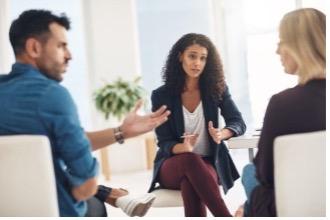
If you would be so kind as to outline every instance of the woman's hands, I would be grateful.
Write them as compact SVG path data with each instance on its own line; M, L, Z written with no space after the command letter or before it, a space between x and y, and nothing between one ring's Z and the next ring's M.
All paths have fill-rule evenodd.
M186 151L184 152L192 152L195 144L196 144L197 138L198 138L198 134L190 134L184 133L183 135L184 139L183 144L184 147L183 147Z
M190 134L184 133L182 137L183 139L184 137L183 143L176 144L173 148L172 151L174 154L178 154L188 152L192 152L195 144L196 144L197 138L198 138L198 134Z
M183 139L184 137L183 143L176 144L173 148L172 151L174 154L178 154L188 152L192 152L197 140L198 136L198 134L190 134L184 133L182 137ZM226 140L234 136L234 132L230 129L224 128L220 130L219 128L214 128L213 123L212 121L209 121L208 126L208 130L211 136L215 143L220 144L222 140Z
M219 128L214 128L213 126L213 122L211 121L209 121L208 126L208 130L211 136L215 143L220 144L222 140L225 140L231 138L234 134L234 132L226 128L220 130Z

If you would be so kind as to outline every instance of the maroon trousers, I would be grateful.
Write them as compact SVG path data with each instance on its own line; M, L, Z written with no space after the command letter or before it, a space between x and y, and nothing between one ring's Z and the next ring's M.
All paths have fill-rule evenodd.
M209 161L194 153L181 153L183 154L178 154L166 160L161 167L159 176L160 184L163 188L181 190L184 204L185 216L196 217L202 217L206 216L206 205L214 216L231 216L221 196L217 179L217 174L213 167Z

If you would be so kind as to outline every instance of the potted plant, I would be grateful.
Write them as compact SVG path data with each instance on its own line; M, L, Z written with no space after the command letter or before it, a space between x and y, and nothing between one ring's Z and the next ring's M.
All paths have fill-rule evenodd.
M119 78L112 83L109 83L97 90L94 94L94 98L97 109L104 114L106 120L111 115L119 120L131 110L139 99L143 99L146 95L146 91L139 85L140 77L139 77L132 81L127 81Z

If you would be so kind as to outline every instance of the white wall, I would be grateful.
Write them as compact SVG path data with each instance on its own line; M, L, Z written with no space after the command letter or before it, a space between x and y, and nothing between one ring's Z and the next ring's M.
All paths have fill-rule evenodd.
M237 0L233 1L229 0L213 0L213 19L217 45L220 50L220 56L222 57L226 81L228 84L230 92L239 110L240 110L247 125L248 132L253 129L253 120L251 111L249 90L248 85L247 59L246 58L247 53L246 38L243 13L243 0Z
M84 6L86 29L86 34L88 41L88 56L90 67L90 77L92 80L94 88L97 88L101 85L103 85L103 80L108 81L114 80L119 76L128 79L130 79L140 74L140 64L138 55L137 36L134 0L99 0L95 1L89 0L84 1Z
M87 0L84 3L84 15L86 27L86 31L89 79L92 92L104 85L104 83L114 81L118 76L130 80L140 75L140 61L138 47L138 40L135 10L135 0L99 0L95 1ZM115 144L108 147L110 168L112 173L135 170L145 169L146 165L144 139L141 137L128 140L122 145ZM105 121L102 115L96 111L94 105L92 113L93 120L92 124L94 129L100 129L117 126L118 122L114 119Z
M185 34L194 32L204 34L213 39L214 38L211 13L211 1L209 0L154 0L140 0L135 4L137 5L138 21L139 40L141 55L143 82L146 89L149 93L161 85L161 71L171 48L177 40Z
M10 1L8 0L0 0L0 74L3 73L8 73L10 70L13 58L13 53L10 47L9 40L9 22L10 18L9 14L10 8Z

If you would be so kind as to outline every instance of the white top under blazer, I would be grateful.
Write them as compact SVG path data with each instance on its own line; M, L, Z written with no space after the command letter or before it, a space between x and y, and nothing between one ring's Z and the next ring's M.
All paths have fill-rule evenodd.
M207 156L211 154L211 152L208 139L208 131L206 127L205 119L203 110L202 101L200 101L200 102L196 108L193 112L189 112L182 104L183 111L184 127L185 133L190 134L197 134L199 135L197 139L196 143L194 147L193 152L202 156Z

